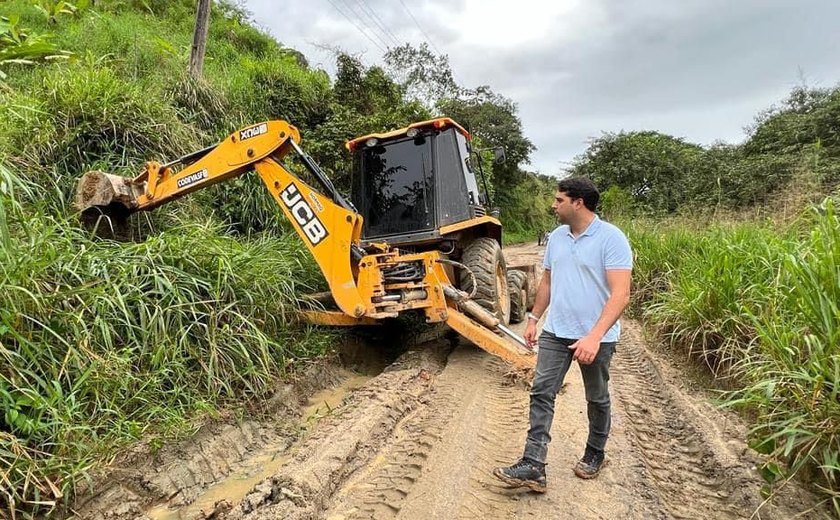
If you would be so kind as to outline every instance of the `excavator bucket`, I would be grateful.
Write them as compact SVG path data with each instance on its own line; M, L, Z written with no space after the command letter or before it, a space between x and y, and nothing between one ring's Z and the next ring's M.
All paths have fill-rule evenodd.
M137 210L138 205L137 198L142 192L142 185L138 183L132 183L132 179L98 171L89 171L82 176L78 183L73 206L80 212L80 221L84 228L95 230L98 236L116 238L126 234L128 228L127 219L130 214Z
M121 216L126 216L134 211L138 207L137 198L142 192L142 187L132 182L132 179L98 171L89 171L82 176L77 186L74 205L82 214L89 211L102 212L107 214L111 213Z
M136 183L130 178L106 173L99 171L89 171L82 176L77 185L74 203L75 208L80 212L80 222L82 226L94 232L97 236L121 240L125 239L131 235L128 216L138 209L138 202L137 197L143 193L142 183Z

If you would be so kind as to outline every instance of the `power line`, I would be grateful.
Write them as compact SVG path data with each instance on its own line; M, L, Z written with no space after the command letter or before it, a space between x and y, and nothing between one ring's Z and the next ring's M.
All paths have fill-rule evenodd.
M331 0L327 0L333 7L337 11L346 19L364 36L372 43L384 53L387 52L381 45L372 38L342 10Z
M429 36L421 26L403 0L399 0L399 2L414 22L417 27L421 32L426 40L434 49L439 55L443 54L437 47Z
M400 44L399 38L393 33L389 27L377 13L375 9L365 0L355 0L369 15L374 21L383 31L396 45Z
M354 0L361 10L374 25L376 29L372 28L365 18L356 7L350 4L350 0L345 0L341 5L346 8L361 22L362 26L351 18L334 0L327 0L333 8L349 22L367 39L385 55L390 47L388 42L375 30L378 29L397 46L401 45L399 40L369 4L364 0ZM420 24L403 0L398 1L420 31L426 41L439 56L444 56L433 40ZM460 78L450 66L450 71L458 83L462 83ZM377 38L379 42L372 38L371 34Z
M373 35L384 45L386 49L390 47L389 43L374 29L370 26L364 17L357 9L349 0L344 0L343 5L348 8L360 23Z
M403 0L399 0L399 2L408 14L424 37L426 42L430 44L435 51L440 56L444 56L444 55L429 36L420 24ZM461 78L456 74L454 69L450 63L450 70L454 79L457 84L463 84Z
M395 35L376 12L368 3L366 0L356 0L369 14L377 25L388 35L390 39L394 42L395 46L399 46L400 42L399 38Z

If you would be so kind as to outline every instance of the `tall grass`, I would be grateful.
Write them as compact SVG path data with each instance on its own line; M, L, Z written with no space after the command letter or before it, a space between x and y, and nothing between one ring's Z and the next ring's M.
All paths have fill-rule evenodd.
M65 211L77 177L88 170L99 169L135 175L144 161L151 157L175 157L198 146L200 134L179 121L175 109L160 98L149 95L144 85L120 79L109 67L77 64L42 72L27 91L0 92L0 127L0 154L5 155L30 181L39 184L38 200L54 212Z
M824 490L830 494L836 511L840 512L840 383L840 216L831 200L814 209L813 227L797 248L781 259L780 272L773 296L774 306L756 310L750 314L758 340L753 352L742 360L738 368L747 383L746 388L736 393L733 403L756 409L763 419L753 430L758 447L774 458L767 467L766 475L772 479L784 476L777 462L788 462L791 470L817 474Z
M296 237L238 240L222 235L210 224L185 224L135 245L95 240L69 223L46 217L30 222L25 234L4 241L0 296L0 402L5 413L0 420L0 456L8 469L0 507L18 507L53 501L71 491L76 480L110 444L138 438L149 428L181 419L225 399L259 398L270 391L274 379L284 375L295 360L324 353L325 343L287 326L295 304L294 295L311 291L318 280L311 264L303 261L303 251Z
M271 391L273 381L293 370L296 361L325 353L328 336L289 326L290 314L296 307L295 295L313 291L321 278L295 235L233 239L211 223L183 223L136 244L99 240L64 218L42 213L20 203L35 196L36 186L10 168L0 164L0 433L0 511L50 511L70 495L78 480L117 446L158 430L183 426L186 419L231 400L259 399Z
M840 514L840 445L837 438L840 431L840 265L840 224L835 201L829 199L790 224L750 223L691 228L677 224L626 223L637 256L634 310L643 316L676 347L705 361L713 372L729 378L728 404L750 410L755 425L751 431L752 445L770 456L763 473L770 482L797 472L816 476L820 486L833 499L836 511Z

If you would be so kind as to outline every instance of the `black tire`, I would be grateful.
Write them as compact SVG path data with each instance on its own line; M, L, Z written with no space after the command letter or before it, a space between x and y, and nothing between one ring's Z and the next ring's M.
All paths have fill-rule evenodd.
M529 282L528 276L525 272L517 270L513 270L514 275L521 279L521 283L526 295L525 303L525 307L526 311L531 311L535 302L536 291L536 287L532 286Z
M514 324L522 322L525 318L527 312L526 308L527 302L527 295L526 288L527 278L519 274L525 274L520 271L508 271L508 290L510 297L510 323Z
M505 260L499 243L492 238L482 237L469 242L464 248L461 261L475 276L476 284L476 289L473 300L496 316L504 324L508 324L510 319L510 300L508 289ZM460 288L469 294L473 288L472 280L468 273L461 270L460 274Z

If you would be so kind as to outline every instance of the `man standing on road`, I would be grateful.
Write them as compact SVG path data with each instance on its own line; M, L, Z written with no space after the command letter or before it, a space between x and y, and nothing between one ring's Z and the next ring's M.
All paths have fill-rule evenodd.
M600 194L591 181L583 177L560 180L552 207L561 225L550 234L544 260L545 270L539 285L534 306L529 315L524 337L530 347L536 343L538 320L548 307L548 315L540 336L536 370L530 396L530 425L522 459L512 466L495 468L494 475L510 485L520 487L526 486L537 492L546 492L545 466L556 397L573 360L578 362L583 378L588 411L589 433L583 456L574 467L575 475L588 480L598 475L604 461L604 451L610 427L609 365L620 333L619 318L629 300L631 280L632 254L627 238L615 225L602 221L595 213Z

